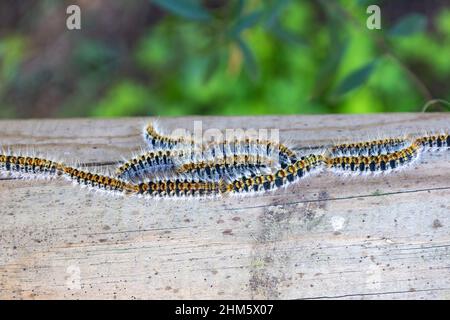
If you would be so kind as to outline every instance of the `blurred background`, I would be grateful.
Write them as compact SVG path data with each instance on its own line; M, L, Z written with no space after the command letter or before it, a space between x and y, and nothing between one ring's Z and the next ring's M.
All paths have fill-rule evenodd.
M447 111L450 98L450 6L448 0L389 0L383 1L343 0L264 0L204 0L80 0L76 1L46 0L33 1L1 0L0 5L0 118L74 117L167 116L195 114L236 115L331 113L418 112L432 99L442 99L429 106L428 111ZM68 30L66 26L66 7L76 3L81 9L81 30ZM371 3L381 7L381 30L369 30L366 25L369 15L366 10Z

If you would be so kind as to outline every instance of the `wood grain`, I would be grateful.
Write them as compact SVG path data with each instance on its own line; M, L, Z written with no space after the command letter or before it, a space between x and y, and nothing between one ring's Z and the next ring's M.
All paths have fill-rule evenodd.
M62 181L24 181L8 179L0 180L0 299L55 299L59 298L152 299L184 298L203 299L324 299L331 298L354 299L450 299L450 157L448 153L428 154L414 167L395 175L349 180L325 174L264 196L237 198L190 200L148 200L107 196L78 189ZM0 121L0 145L23 149L29 147L58 158L105 168L142 147L141 127L150 118L109 120L86 119L58 120ZM288 140L298 149L319 148L344 139L359 140L380 135L396 135L450 127L450 114L397 114L264 117L192 117L160 119L162 125L171 129L179 127L191 129L194 120L202 121L203 128L279 128L282 141Z

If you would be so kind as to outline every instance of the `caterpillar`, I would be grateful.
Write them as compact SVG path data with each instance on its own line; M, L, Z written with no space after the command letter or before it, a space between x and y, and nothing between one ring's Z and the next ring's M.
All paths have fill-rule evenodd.
M250 176L248 175L264 172L269 172L272 170L264 165L253 164L249 164L247 159L238 160L231 164L225 163L228 160L216 162L199 162L187 163L181 166L177 171L179 173L183 173L196 178L211 181L218 181L227 177L233 177Z
M245 143L247 146L254 145L261 145L266 147L268 151L271 150L278 150L280 161L284 167L291 163L295 162L297 158L296 153L284 144L268 140L252 139L248 138L244 139L235 138L237 139L214 142L207 144L203 144L200 149L202 150L217 146L224 148ZM147 143L150 149L169 149L180 148L184 149L187 148L194 149L196 144L194 140L189 137L171 137L159 132L155 123L149 123L144 129L144 139Z
M274 168L278 168L280 164L273 151L270 145L256 144L249 140L235 141L231 143L214 144L209 146L203 152L187 157L181 157L175 161L178 173L188 174L201 179L218 181L228 177L235 177L246 176L252 173L269 172Z
M390 153L373 156L343 156L331 158L327 158L327 166L336 173L373 173L371 174L386 172L399 169L414 162L419 156L420 147L416 143L412 143L409 147Z
M446 134L430 134L417 138L410 137L400 138L391 138L368 141L353 143L347 143L335 145L331 147L328 156L332 158L335 157L369 156L375 156L392 153L408 147L413 143L415 143L426 149L442 149L449 148L450 144L450 135Z
M85 186L96 190L111 191L118 193L137 193L137 186L119 179L87 171L82 170L67 166L65 166L63 170L63 175L68 179L82 186Z
M127 161L118 167L114 177L73 167L60 162L28 155L18 155L4 151L0 152L0 174L12 175L20 178L35 177L65 178L81 186L114 193L155 197L196 197L232 194L244 194L274 190L288 185L321 170L327 170L335 174L347 174L354 175L388 173L407 167L417 160L422 152L446 150L450 148L450 135L446 133L383 139L334 145L320 154L312 154L300 157L292 150L283 144L267 140L253 139L239 139L205 144L197 146L188 138L172 138L159 133L152 124L145 128L145 139L149 144L150 150Z
M57 176L61 174L63 169L63 164L46 159L36 157L17 155L10 155L1 153L0 156L0 172L8 173L13 176L19 177L26 178L38 177L49 178Z
M279 170L272 174L261 174L237 179L227 184L223 193L242 194L253 192L257 192L273 190L295 182L311 174L315 171L322 169L325 162L325 156L313 154L312 155L304 156L292 164Z
M282 144L278 144L273 142L248 139L209 143L195 148L193 144L185 143L189 140L175 140L157 132L154 125L150 124L145 129L147 140L151 135L151 150L128 160L117 168L116 173L119 178L132 181L142 181L155 175L172 171L177 167L181 167L178 172L206 179L221 179L224 175L239 174L251 170L261 169L267 166L278 166L278 162L275 162L275 154L280 158L279 163L284 167L291 163L296 156L294 152ZM219 162L223 164L222 168L218 166Z
M226 192L223 181L215 182L201 181L188 178L179 178L177 179L166 179L154 181L150 181L141 183L137 186L138 194L141 195L149 195L153 197L194 197L215 196Z
M224 180L214 181L206 181L191 179L183 179L169 180L151 181L139 184L139 194L146 195L150 195L154 197L206 196L210 196L230 194L243 194L251 192L257 192L273 190L289 184L309 175L315 170L319 169L324 162L324 157L320 155L309 155L302 158L285 169L279 169L275 174L261 174L248 177L242 177L229 182Z
M419 145L425 150L444 150L448 148L450 148L450 135L446 133L444 134L432 134L420 137L415 139L414 143L418 144Z
M106 191L113 191L121 193L137 193L138 189L136 185L126 182L120 179L86 171L75 168L68 166L63 166L63 176L72 181L82 186L86 186L94 189Z
M171 149L182 146L191 146L195 143L192 139L184 137L176 137L176 138L165 135L159 132L155 123L150 123L144 128L143 135L145 140L150 149Z
M185 149L159 149L146 152L127 161L116 169L116 176L125 180L143 180L157 174L165 174L175 170L179 173L191 174L201 177L206 177L214 174L210 174L209 170L216 172L221 176L228 173L254 169L278 165L274 157L266 147L258 146L241 145L237 143L232 143L226 147L215 145L205 147L206 149L198 152ZM201 171L201 169L206 169L206 171Z
M405 148L412 143L410 140L402 138L386 138L388 139L383 139L363 142L339 144L332 147L331 148L328 156L332 158L339 157L346 157L369 156L376 156L384 154L387 154L398 151Z
M183 156L183 150L161 149L155 149L134 157L121 165L116 170L116 174L118 178L131 181L138 180L142 180L151 176L157 173L165 173L174 170L175 165L174 162L176 158Z
M20 156L0 154L0 171L10 173L18 177L22 177L26 178L31 177L56 177L65 176L81 185L87 185L95 188L109 190L124 190L128 188L120 180L80 170L67 166L62 163L42 158L27 156Z
M216 152L212 155L213 157L222 155L225 157L240 153L258 154L264 157L277 158L278 161L281 167L285 167L291 164L297 160L297 156L296 153L284 144L268 140L252 139L246 138L248 139L237 139L229 141L226 140L222 142L210 145L209 147Z

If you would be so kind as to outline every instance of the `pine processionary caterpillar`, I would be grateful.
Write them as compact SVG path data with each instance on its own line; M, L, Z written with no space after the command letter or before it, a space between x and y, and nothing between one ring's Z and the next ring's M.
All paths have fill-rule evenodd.
M20 177L43 177L47 178L56 176L62 174L63 165L57 162L41 158L28 156L0 154L0 171L2 171Z
M244 162L240 163L238 161L233 164L229 164L222 162L210 162L190 163L182 165L177 171L179 173L186 174L189 176L208 181L219 181L227 177L236 177L247 176L258 173L272 171L264 165L250 164Z
M176 172L199 177L210 178L214 176L219 175L217 179L223 178L223 175L234 173L237 174L246 170L251 170L271 166L275 166L276 162L272 155L265 154L265 151L261 152L262 148L249 148L245 151L241 148L236 148L232 150L229 148L219 148L215 145L206 150L198 152L182 149L171 149L167 150L161 149L149 151L126 162L116 169L116 175L121 179L134 181L135 180L141 181L151 177L153 175L170 173L176 170Z
M225 190L223 181L216 182L198 181L190 179L167 179L162 180L145 182L138 185L138 193L142 195L149 195L153 197L196 197L220 195Z
M137 193L138 189L136 185L131 184L116 178L110 177L103 175L77 169L66 165L63 169L63 175L70 180L80 185L89 187L95 189L107 191L113 191L121 193Z
M89 186L95 189L126 191L130 191L134 188L117 179L76 169L61 163L42 158L26 156L20 156L0 154L0 171L12 174L18 177L22 177L26 178L31 177L37 177L52 178L64 176L76 182L81 185Z
M297 156L295 152L283 144L268 140L252 139L246 138L248 139L237 139L229 141L226 141L209 145L209 149L215 150L216 154L211 155L214 157L218 156L221 157L233 156L237 154L247 153L248 154L255 154L261 157L277 158L278 161L281 167L286 167L297 160Z
M177 172L187 174L200 179L219 181L228 177L235 177L246 176L252 173L269 172L274 168L278 168L280 165L272 149L266 145L256 144L248 140L246 141L234 141L229 144L224 143L211 145L205 151L198 155L195 153L193 157L182 157L176 160Z
M336 173L375 173L388 172L399 169L414 162L418 157L420 148L415 142L408 147L388 154L384 154L373 156L348 156L331 158L327 158L327 166Z
M246 139L228 142L212 143L195 148L192 146L187 146L183 145L176 148L165 148L153 149L127 161L119 167L116 171L117 176L122 179L134 181L142 181L157 174L164 174L175 169L179 173L191 174L194 177L219 180L225 175L233 173L238 174L247 170L254 170L267 167L275 167L279 166L279 160L275 159L279 152L283 158L282 164L289 161L295 157L295 153L283 145L278 145L269 141L262 142L257 140ZM160 135L158 139L171 139ZM283 151L279 151L275 152L275 148Z
M151 175L158 173L164 173L173 170L175 166L174 162L176 158L183 156L183 151L176 149L174 150L156 149L135 157L127 161L116 169L116 174L118 178L132 181L136 179L143 180Z
M220 142L214 142L207 144L206 143L201 147L203 150L215 147L220 147L225 148L234 145L242 145L246 144L247 146L256 145L266 146L268 152L272 150L278 150L281 164L284 166L288 165L296 161L297 157L295 152L283 144L267 140L253 139L248 138L246 139L239 139L238 138L228 141L227 140ZM189 148L193 149L195 145L195 141L190 138L182 137L177 137L175 138L161 133L156 129L156 125L150 122L144 129L144 138L151 149L166 149L183 148L181 149ZM227 152L223 151L224 155Z
M178 137L174 138L163 134L158 131L154 123L149 123L144 129L144 139L147 143L148 146L152 149L171 149L182 146L189 146L193 145L193 140L183 137Z
M184 138L173 138L159 134L152 124L145 128L145 138L152 150L131 159L117 168L115 177L99 174L65 165L63 163L39 157L12 154L4 151L0 153L0 172L14 175L18 177L64 177L82 186L115 193L160 197L209 196L231 194L243 194L273 190L286 186L323 169L336 174L367 174L388 173L405 167L417 160L423 151L445 150L450 148L450 137L447 133L437 134L427 134L419 137L393 138L334 145L323 154L316 154L300 157L285 145L266 140L238 139L201 145L196 151L191 140Z
M444 150L450 148L450 135L448 134L430 134L432 135L427 135L422 137L416 138L415 143L419 145L423 148L427 150Z
M387 138L389 139L384 139L354 143L350 143L340 144L333 146L330 150L329 157L333 158L336 157L346 157L369 156L376 156L391 153L408 147L411 143L408 139L396 138Z
M294 163L284 168L280 169L273 174L263 174L240 178L226 185L225 192L230 193L238 194L252 192L256 192L273 190L297 181L309 175L314 171L317 171L321 169L325 163L325 158L321 155L316 155L312 154L301 158Z
M285 169L279 169L275 174L261 174L248 177L242 177L231 182L227 182L223 180L216 181L206 181L187 179L165 180L145 182L139 185L139 194L161 197L186 196L209 196L230 194L243 194L251 192L256 192L274 190L278 188L294 182L308 175L313 171L319 169L324 163L324 157L320 155L309 155L300 159Z

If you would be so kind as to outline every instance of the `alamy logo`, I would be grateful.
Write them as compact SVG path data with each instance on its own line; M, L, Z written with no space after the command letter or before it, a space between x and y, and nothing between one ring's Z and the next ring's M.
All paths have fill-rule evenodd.
M367 7L366 13L371 15L367 18L366 24L367 28L371 30L377 29L381 29L381 10L379 6L377 5L371 5Z
M67 7L66 12L69 15L66 20L66 25L68 30L80 30L81 28L81 10L79 6L77 5L71 5Z

